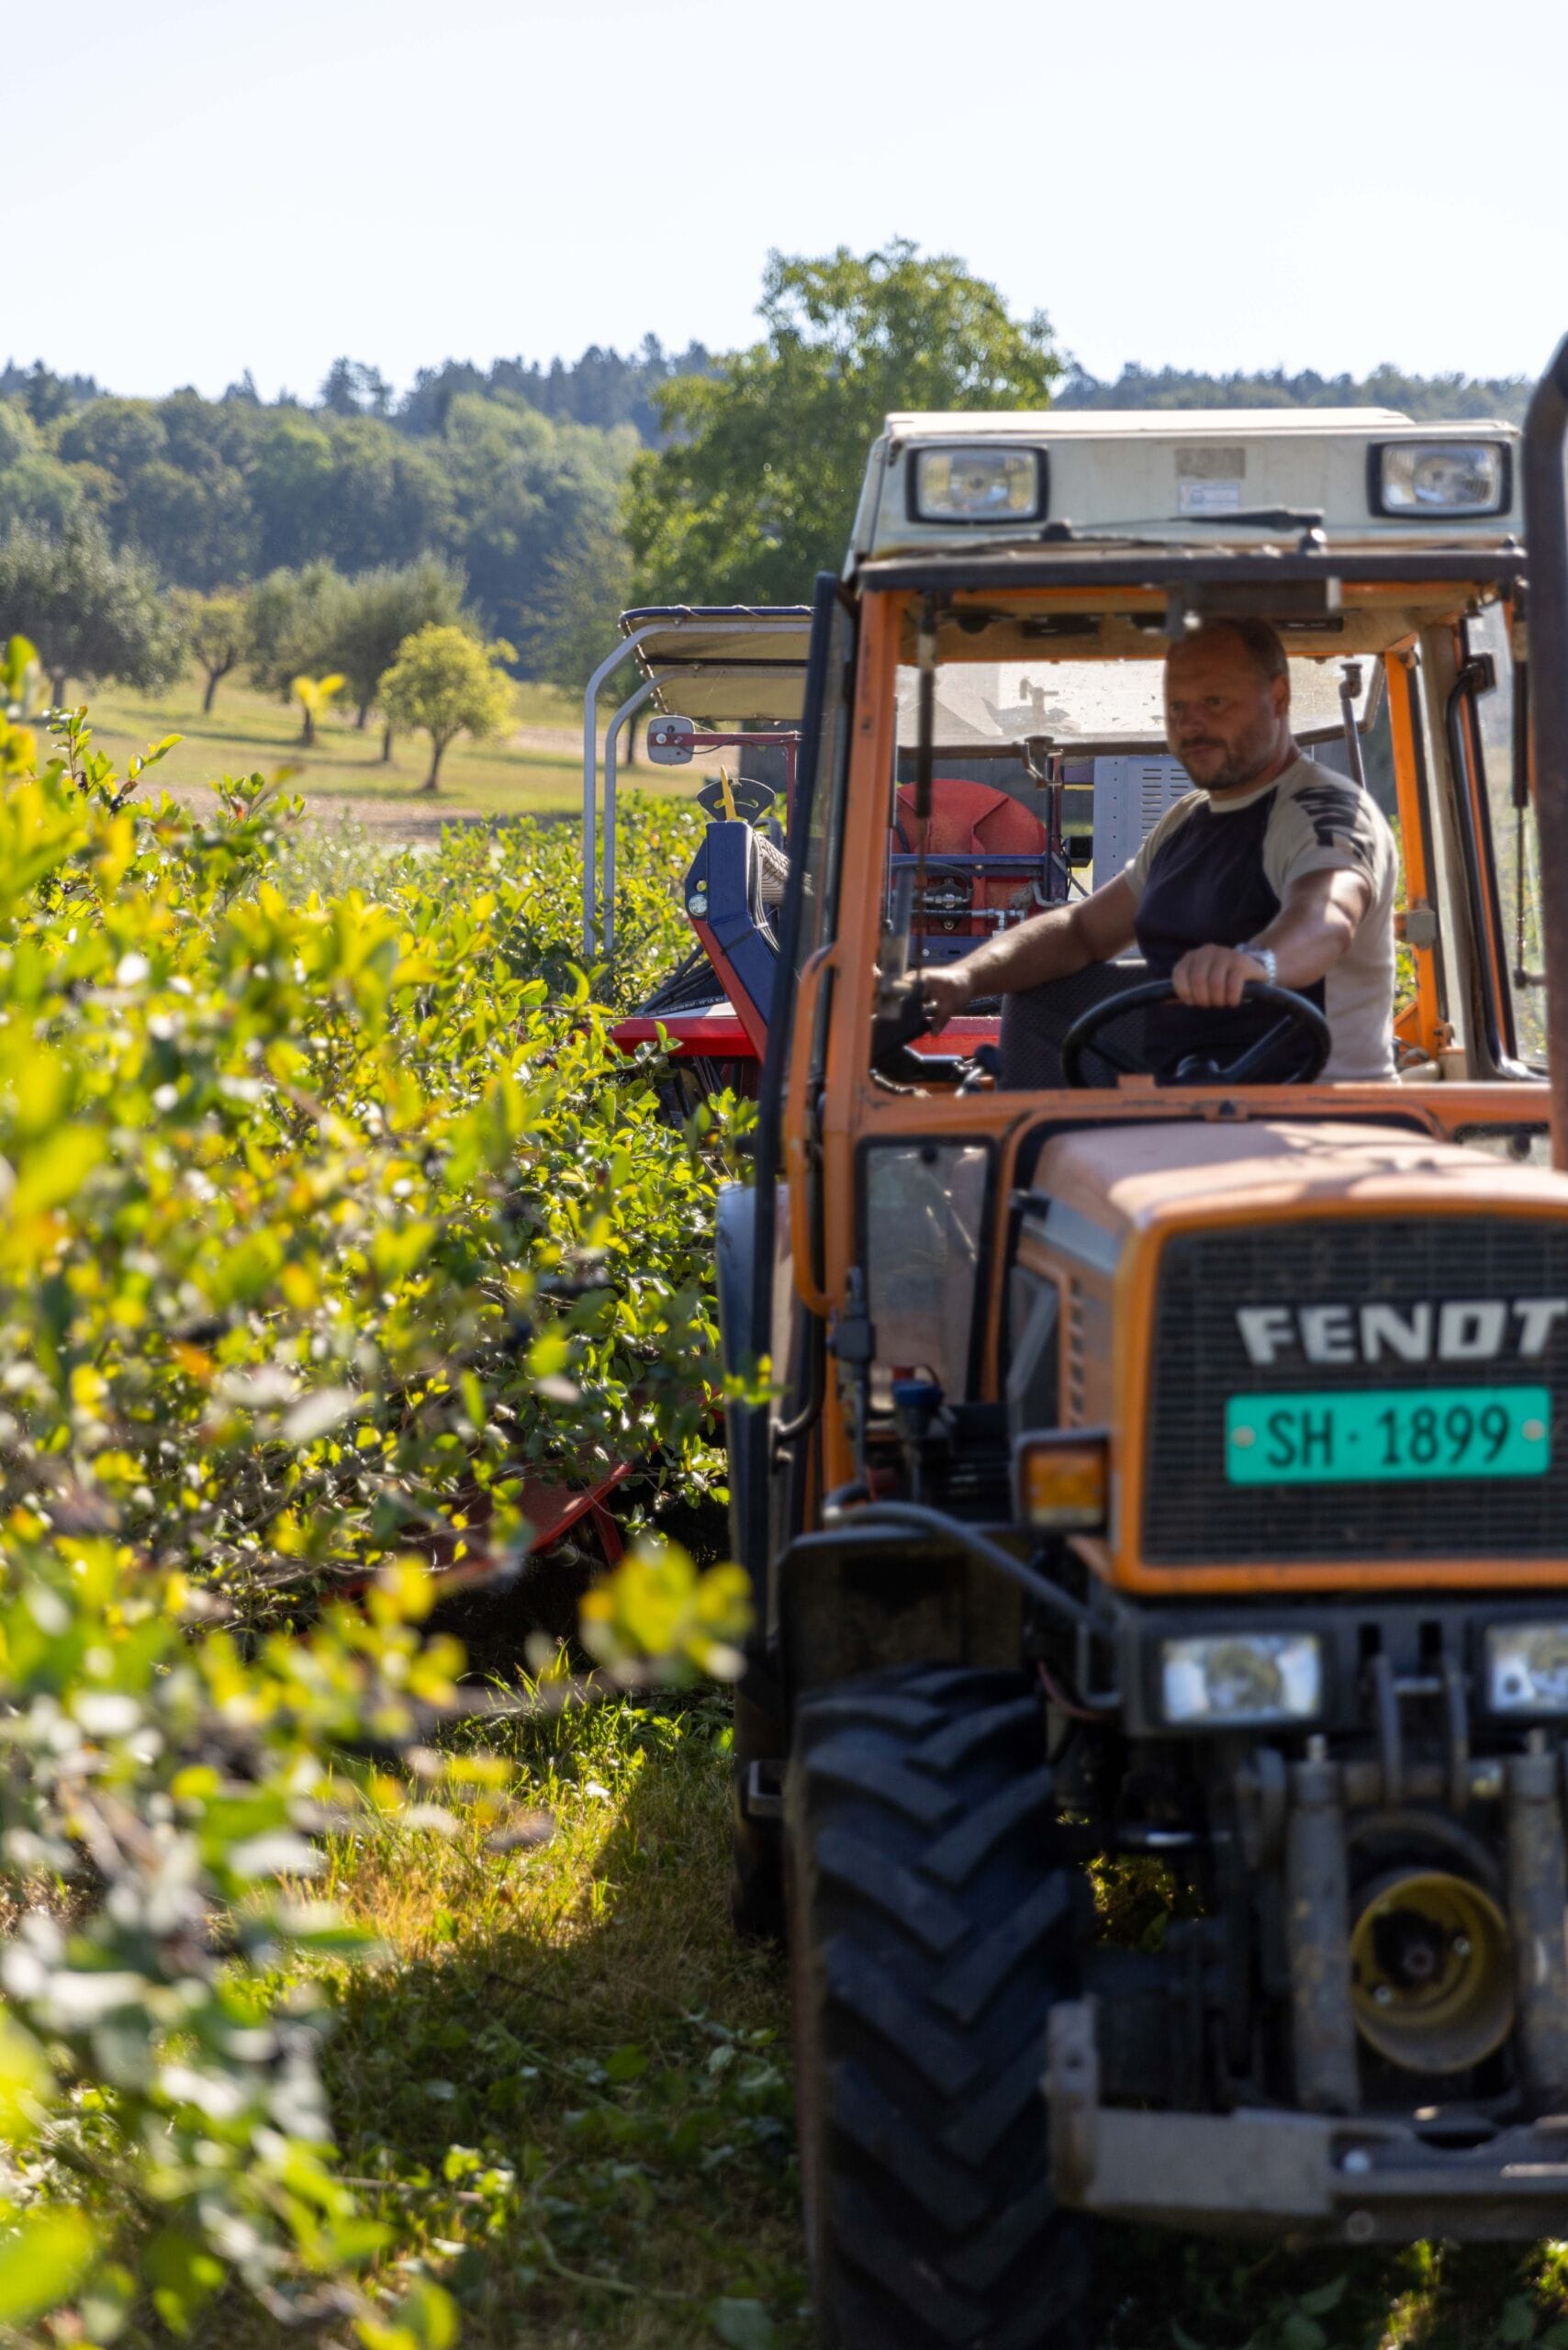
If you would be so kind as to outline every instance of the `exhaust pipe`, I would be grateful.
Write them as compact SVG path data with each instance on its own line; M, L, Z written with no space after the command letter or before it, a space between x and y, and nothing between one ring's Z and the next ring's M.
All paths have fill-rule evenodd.
M1326 1740L1316 1735L1308 1740L1307 1759L1294 1765L1285 1838L1285 1882L1295 2082L1299 2102L1306 2111L1353 2114L1359 2103L1359 2076L1350 1990L1349 1869L1341 1780L1338 1766L1327 1758Z
M1565 1920L1568 1917L1568 1854L1565 1851L1561 1766L1543 1732L1530 1732L1529 1752L1509 1758L1506 1766L1506 1836L1509 1908L1516 1953L1518 2012L1518 2065L1522 2084L1538 2108L1559 2111L1568 2085L1568 1947L1565 1943ZM1559 1050L1560 1066L1568 1054Z
M1529 565L1530 736L1539 838L1545 954L1553 1164L1568 1172L1568 492L1565 488L1564 451L1568 434L1568 338L1563 339L1532 396L1524 427L1522 473Z

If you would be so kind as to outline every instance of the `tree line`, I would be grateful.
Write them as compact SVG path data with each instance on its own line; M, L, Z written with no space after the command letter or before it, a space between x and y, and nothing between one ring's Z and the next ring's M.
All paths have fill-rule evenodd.
M62 539L73 528L97 530L116 554L135 550L165 585L210 592L324 561L348 576L438 556L461 572L485 627L523 641L546 619L552 565L561 551L614 526L638 435L630 423L605 430L544 415L516 393L454 391L439 431L417 437L376 414L268 406L234 397L215 402L185 391L162 400L96 397L39 424L21 398L0 399L0 535L24 530Z
M38 365L0 370L0 625L38 642L52 675L158 682L181 625L166 588L209 599L201 629L261 678L340 671L364 724L390 656L386 616L408 592L438 602L421 620L508 643L522 673L578 688L605 651L616 611L631 602L796 600L841 560L869 445L889 409L1002 408L1390 405L1417 418L1523 413L1524 379L1413 375L1385 364L1363 379L1312 372L1213 375L1127 364L1114 380L1097 380L1062 352L1043 313L1014 319L997 289L961 262L896 239L871 254L770 255L762 285L760 339L740 352L667 353L652 336L632 355L594 346L572 365L509 360L425 368L401 397L373 364L338 359L314 399L262 400L248 375L214 401L185 389L162 399L125 398ZM61 577L44 605L17 604L6 582L47 570L50 547ZM235 651L237 600L246 605L244 655ZM84 569L103 591L82 612Z
M1527 376L1477 377L1458 371L1429 376L1414 375L1385 362L1361 378L1346 373L1327 376L1313 370L1213 373L1167 368L1150 369L1129 360L1114 379L1102 380L1074 366L1057 394L1056 404L1069 408L1223 408L1390 407L1420 422L1485 417L1520 424L1533 385Z

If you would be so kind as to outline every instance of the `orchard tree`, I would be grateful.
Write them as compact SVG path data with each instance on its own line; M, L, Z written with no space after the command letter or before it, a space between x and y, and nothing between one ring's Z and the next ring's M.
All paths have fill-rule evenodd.
M381 680L406 639L430 625L456 625L462 618L465 583L462 574L438 558L428 557L401 567L383 566L363 573L346 585L332 646L332 658L343 673L356 709L356 726L364 729ZM386 728L382 756L390 758L391 728Z
M50 681L53 703L63 706L71 680L110 680L151 691L174 681L185 650L178 617L145 559L131 552L115 553L102 528L88 517L76 517L57 533L31 526L14 525L0 543L0 638L21 632L35 643Z
M238 590L219 589L207 595L188 593L176 599L190 650L207 677L202 708L207 714L212 711L218 683L237 666L249 646L249 607L246 596Z
M301 674L292 681L292 696L300 703L303 713L303 724L300 741L301 747L309 748L315 745L318 725L328 715L332 702L346 682L343 677L336 673L319 678Z
M500 664L515 657L512 646L502 642L482 645L459 626L431 625L410 635L380 681L378 698L391 725L429 732L432 745L432 762L422 789L432 793L439 789L439 770L445 749L460 732L477 741L491 735L506 724L514 708L511 684Z
M281 568L268 574L250 593L249 674L254 686L289 699L295 677L339 664L339 640L350 586L330 564L312 563L297 572Z
M680 377L653 392L666 445L635 460L627 509L638 600L786 601L805 597L816 571L838 567L852 523L868 453L888 411L1042 408L1061 368L1044 314L1014 321L998 290L951 256L923 256L910 241L899 240L863 258L844 248L819 259L769 255L760 309L766 340L718 362L715 375Z

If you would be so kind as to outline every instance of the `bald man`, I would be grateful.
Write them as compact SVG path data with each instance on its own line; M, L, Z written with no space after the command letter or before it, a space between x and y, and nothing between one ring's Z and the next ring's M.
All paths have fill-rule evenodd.
M1163 1069L1193 1050L1229 1062L1278 1017L1241 1001L1246 983L1266 977L1310 999L1326 1013L1333 1041L1325 1078L1363 1080L1393 1078L1394 911L1397 862L1393 835L1379 809L1354 783L1303 757L1291 732L1289 666L1279 635L1266 621L1213 621L1172 647L1165 666L1167 741L1196 787L1164 815L1124 871L1084 898L1048 911L998 934L962 960L922 974L935 1030L979 996L1023 991L1139 946L1152 979L1170 979L1182 1007L1150 1027Z

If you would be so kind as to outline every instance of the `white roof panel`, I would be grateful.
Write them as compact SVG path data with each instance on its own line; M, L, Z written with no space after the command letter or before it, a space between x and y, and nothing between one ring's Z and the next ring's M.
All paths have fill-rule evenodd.
M1514 427L1483 419L1416 423L1391 408L1264 408L1260 409L976 411L892 414L871 453L851 543L851 561L890 554L1039 540L1046 524L1070 524L1074 533L1121 535L1142 543L1207 549L1288 543L1301 517L1320 517L1330 548L1499 543L1520 529L1518 466L1504 456L1504 510L1481 517L1374 511L1380 449L1391 442L1494 442L1511 452L1519 438ZM964 521L925 520L915 513L912 488L921 449L991 440L1039 449L1046 488L1045 512L1016 520L997 515Z
M997 434L1036 438L1081 437L1119 439L1151 434L1165 438L1285 433L1365 433L1411 423L1401 411L1379 408L1273 408L1260 409L1052 409L1035 411L896 412L886 417L886 431L897 438L966 440ZM1444 428L1424 428L1429 437L1443 437Z

